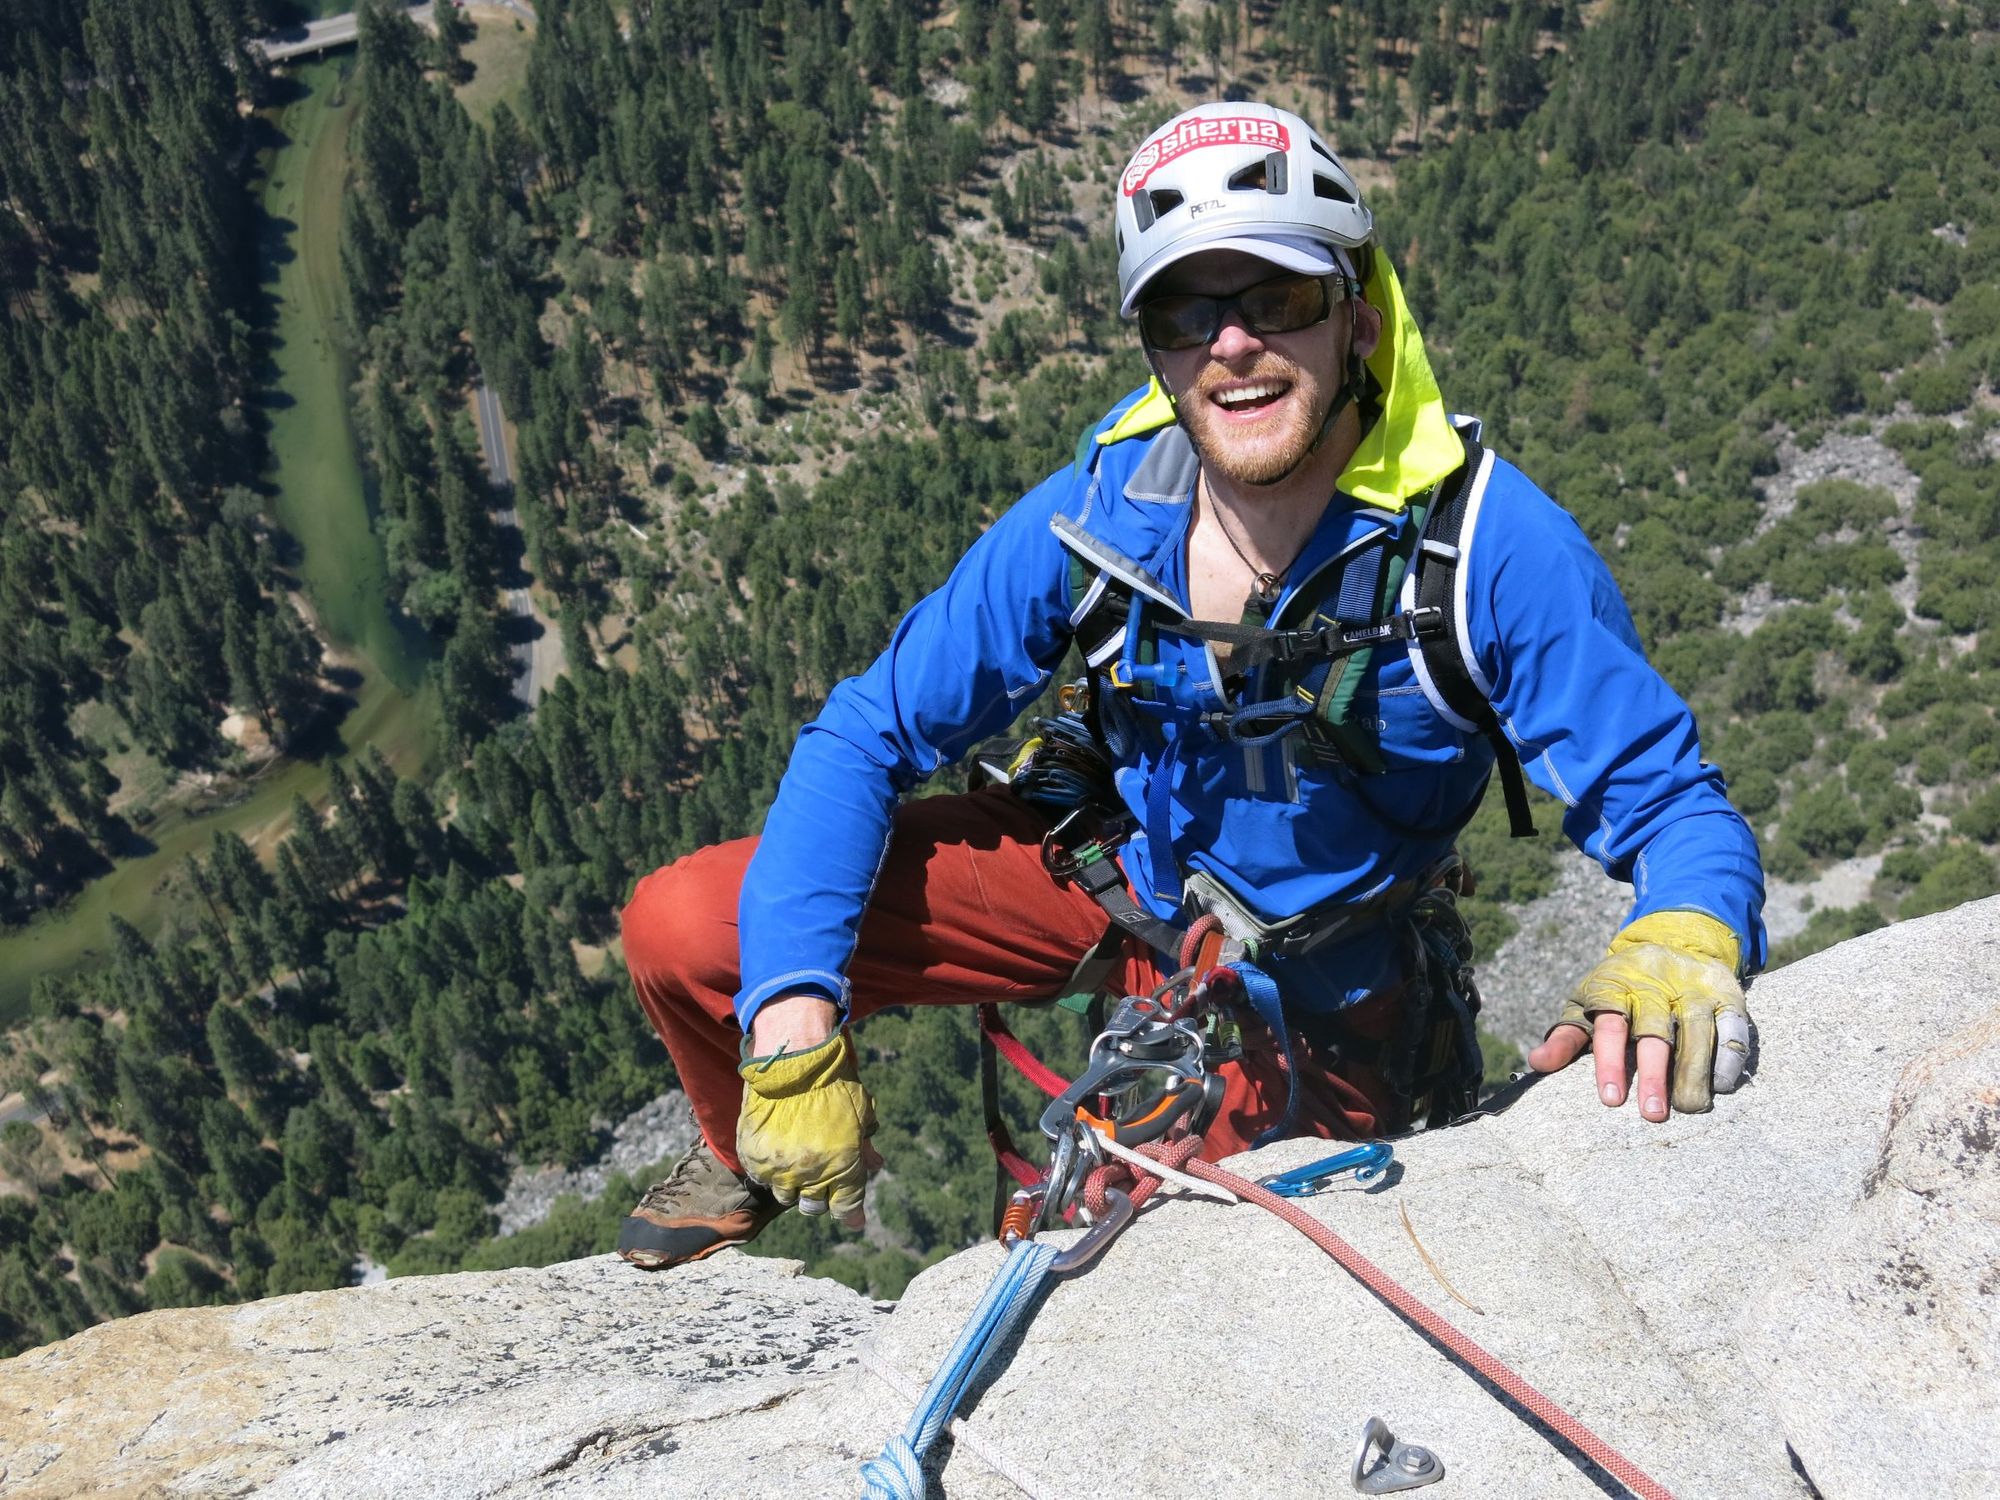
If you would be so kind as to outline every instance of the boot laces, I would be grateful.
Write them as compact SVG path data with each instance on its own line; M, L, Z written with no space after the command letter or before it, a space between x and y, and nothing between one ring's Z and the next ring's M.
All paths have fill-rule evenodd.
M684 1208L687 1190L694 1187L705 1163L704 1159L713 1160L699 1141L674 1164L667 1177L646 1189L640 1201L639 1208L657 1211Z

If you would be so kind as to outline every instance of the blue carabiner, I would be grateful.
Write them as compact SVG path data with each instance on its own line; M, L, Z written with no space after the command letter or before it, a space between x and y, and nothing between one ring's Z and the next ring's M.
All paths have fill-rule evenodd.
M1291 1171L1258 1179L1258 1185L1281 1197L1297 1198L1315 1195L1330 1185L1335 1179L1352 1168L1356 1182L1368 1182L1379 1176L1393 1158L1393 1148L1388 1142L1373 1142L1355 1147Z

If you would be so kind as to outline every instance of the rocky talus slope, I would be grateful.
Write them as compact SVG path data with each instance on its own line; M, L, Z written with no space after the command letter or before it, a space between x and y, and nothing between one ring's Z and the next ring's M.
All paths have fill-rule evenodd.
M1311 1199L1312 1211L1667 1485L1680 1500L1887 1496L1987 1500L2000 1486L2000 898L1868 935L1772 975L1753 992L1761 1048L1748 1086L1707 1115L1656 1127L1598 1104L1582 1070L1539 1082L1499 1115L1401 1144L1389 1180ZM0 1493L16 1498L91 1495L819 1496L857 1493L855 1466L900 1425L1001 1255L986 1245L932 1267L892 1310L774 1263L731 1254L675 1273L645 1277L607 1258L526 1271L454 1276L131 1318L0 1364ZM1436 1500L1582 1500L1611 1493L1379 1305L1296 1233L1257 1209L1162 1196L1090 1272L1056 1287L978 1397L937 1475L950 1496L1290 1496L1347 1492L1346 1461L1372 1414L1445 1460ZM1262 1173L1318 1153L1294 1142L1239 1164Z

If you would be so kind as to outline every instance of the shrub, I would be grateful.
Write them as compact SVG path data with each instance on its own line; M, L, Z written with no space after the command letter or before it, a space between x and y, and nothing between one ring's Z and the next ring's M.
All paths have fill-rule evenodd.
M1951 817L1952 833L1979 843L1994 843L2000 840L2000 786L1988 790L1974 799Z
M1906 919L1949 909L1991 894L2000 886L2000 870L1990 858L1968 843L1948 846L1898 907L1898 915Z
M146 1278L141 1289L145 1301L151 1308L211 1306L231 1301L230 1289L206 1262L184 1250L168 1246L157 1256L153 1271Z
M1808 878L1812 873L1812 862L1798 844L1781 834L1764 842L1763 848L1764 864L1767 875L1781 880L1796 881Z
M1814 858L1846 858L1856 853L1869 831L1869 820L1840 779L1827 779L1796 796L1783 824L1783 834L1805 853Z
M1811 725L1804 715L1794 710L1778 710L1763 716L1757 723L1758 736L1753 749L1745 758L1746 766L1780 775L1812 755L1816 737Z
M1900 391L1920 414L1941 415L1962 410L1970 403L1974 378L1973 371L1962 362L1955 361L1944 365L1920 367L1905 374L1899 382Z
M1828 908L1813 913L1804 931L1775 946L1771 954L1769 967L1775 969L1852 938L1886 925L1887 920L1876 906L1866 904L1850 908Z
M1780 788L1776 777L1763 768L1753 768L1732 783L1729 788L1731 801L1736 808L1749 819L1770 811L1777 806L1780 796Z
M1908 673L1898 687L1884 694L1879 707L1880 714L1887 719L1902 719L1920 713L1940 700L1945 688L1943 676L1933 667L1921 665Z

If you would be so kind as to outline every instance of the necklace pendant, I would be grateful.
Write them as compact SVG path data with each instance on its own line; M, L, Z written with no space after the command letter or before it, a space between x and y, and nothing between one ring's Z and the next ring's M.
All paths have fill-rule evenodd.
M1258 599L1261 603L1269 604L1275 601L1281 591L1282 583L1279 576L1269 572L1260 572L1255 581L1254 588Z

